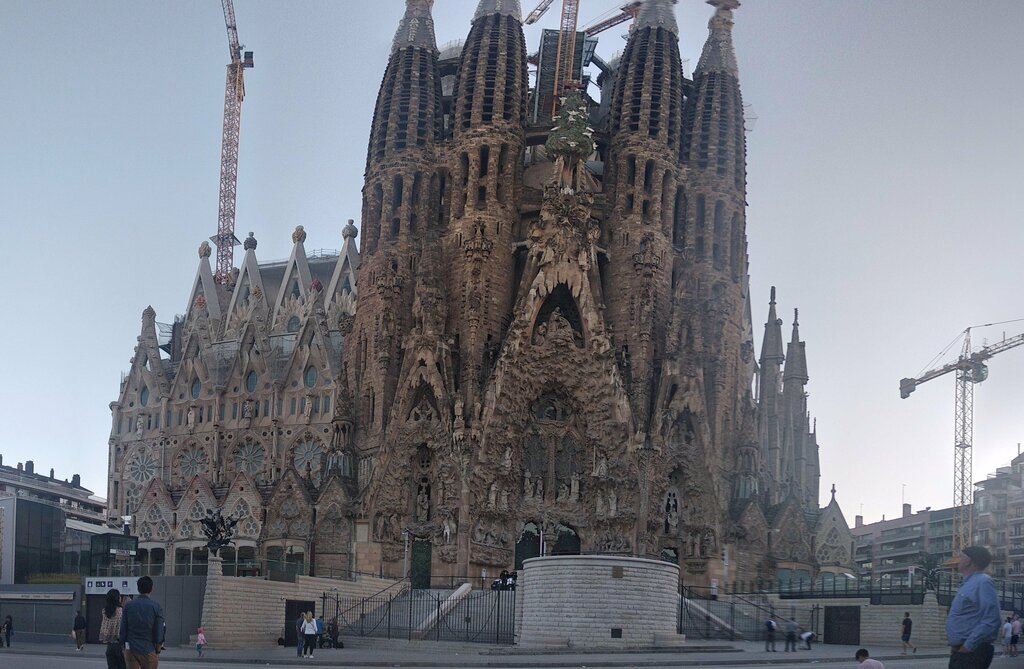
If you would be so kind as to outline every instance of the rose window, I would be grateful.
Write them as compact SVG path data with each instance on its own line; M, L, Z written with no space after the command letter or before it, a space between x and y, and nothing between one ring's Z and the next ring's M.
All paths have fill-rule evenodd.
M148 451L139 451L129 463L127 469L128 478L133 481L140 483L145 483L154 477L159 465L158 461L154 455Z
M148 511L146 517L147 521L152 523L156 523L160 521L163 517L161 512L157 506L151 506Z
M196 500L191 506L188 514L188 518L194 520L201 520L205 517L205 512L203 506Z
M139 531L139 539L142 541L149 541L152 537L152 529L148 523L144 523L141 527Z
M184 521L179 527L179 533L178 533L181 538L191 538L194 534L194 529L192 523L188 521Z
M192 446L181 453L180 464L181 472L184 477L189 479L200 474L206 473L208 468L209 458L205 451L196 446Z
M262 469L265 456L265 449L261 444L251 441L246 441L235 451L234 460L235 467L238 471L250 474L256 474Z
M233 517L240 519L250 515L250 508L248 504L245 500L239 500L236 504L232 513Z
M170 536L170 530L169 526L165 521L161 521L156 528L156 537L161 540L167 540Z
M259 528L255 520L250 517L242 524L242 534L246 536L254 537L259 534Z
M323 450L320 444L312 440L301 442L295 446L293 461L295 468L300 475L304 476L307 471L307 465L313 476L317 477L320 471L323 454Z

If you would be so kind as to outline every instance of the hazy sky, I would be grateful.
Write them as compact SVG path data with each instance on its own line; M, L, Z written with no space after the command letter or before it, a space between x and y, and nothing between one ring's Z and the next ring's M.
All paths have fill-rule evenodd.
M759 348L771 285L776 285L786 341L797 306L811 376L809 406L819 425L823 504L833 481L848 520L861 511L869 522L898 514L902 497L916 508L951 505L954 378L949 374L900 401L898 379L917 375L965 326L1024 318L1024 203L1024 94L1019 67L1024 60L1024 3L1017 0L746 0L736 13L735 41L743 95L758 119L748 138L748 232L755 329ZM85 486L105 495L110 409L139 332L142 310L151 303L163 323L184 311L198 261L196 246L216 231L224 77L228 53L220 3L215 0L165 2L0 0L0 275L4 316L0 334L0 450L7 465L33 458L39 471L55 468L60 479L81 472ZM237 235L255 232L261 261L288 257L293 226L305 225L308 249L339 248L345 219L359 217L363 167L373 104L403 2L235 0L239 35L255 56L256 69L247 71L238 185ZM992 359L990 379L976 388L974 478L981 479L1016 455L1024 434L1024 352L1024 346ZM679 0L681 48L689 73L696 64L711 9L700 0ZM434 11L438 43L466 37L475 0L437 0ZM1024 321L974 332L977 344L1024 331ZM582 23L620 5L623 0L583 0ZM618 27L603 34L598 52L608 58L625 45ZM557 3L539 25L526 32L530 51L535 50L539 29L557 24Z

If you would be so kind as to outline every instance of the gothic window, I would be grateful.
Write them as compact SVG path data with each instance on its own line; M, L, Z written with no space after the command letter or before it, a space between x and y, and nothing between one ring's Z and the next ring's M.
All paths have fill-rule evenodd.
M576 302L566 284L560 283L545 300L538 313L534 327L532 343L539 344L550 338L571 340L576 346L582 348L584 344L582 321Z
M680 251L684 251L686 243L685 223L687 204L684 188L680 187L676 189L675 201L673 215L672 242L675 250Z
M199 399L201 392L201 383L198 378L194 378L191 387L191 395L192 399Z
M148 404L150 392L147 386L143 385L139 397L140 405L143 407L147 406Z
M144 542L151 540L153 535L151 527L148 523L143 523L140 528L138 536L139 540Z
M286 326L286 333L297 333L299 329L300 325L300 321L299 317L292 315L288 320Z
M554 547L552 551L552 555L576 555L580 554L581 544L578 534L573 528L563 525L559 525L556 530L556 539Z
M202 520L205 516L205 510L202 504L196 499L189 508L188 519L197 521Z
M250 506L244 499L240 499L236 504L231 515L238 519L244 518L251 514Z
M137 451L127 466L127 475L130 480L139 483L146 483L155 476L159 463L155 456L148 451Z
M263 446L257 442L247 439L244 443L239 446L234 455L234 464L237 471L253 475L257 474L262 470L265 457L265 450Z
M644 180L643 189L646 194L651 194L653 189L654 174L655 168L655 164L654 160L647 160L645 164L644 173Z
M306 368L304 377L306 388L312 388L316 385L317 379L317 369L311 365Z
M256 391L258 380L258 376L255 371L250 371L246 378L246 388L249 393L252 393Z
M179 469L183 478L190 479L195 476L208 473L209 457L205 451L196 445L192 445L181 452L179 456Z
M308 471L312 476L315 483L319 482L324 454L323 449L319 442L311 438L307 438L295 445L293 456L293 463L296 470L301 476L305 476Z
M146 520L151 523L157 523L163 519L163 516L160 510L157 506L153 505L148 510L146 516Z
M561 399L553 395L546 395L539 400L535 406L535 416L537 420L544 421L551 421L563 423L569 418L570 411Z
M724 216L724 202L720 200L715 202L714 215L714 223L713 264L715 269L720 271L724 269L725 263L725 258L727 253Z

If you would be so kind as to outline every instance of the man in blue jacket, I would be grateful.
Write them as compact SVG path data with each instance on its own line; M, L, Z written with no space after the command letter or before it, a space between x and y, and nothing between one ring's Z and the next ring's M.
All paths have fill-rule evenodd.
M994 654L993 640L997 640L1002 620L997 592L993 580L983 571L991 563L991 554L983 546L970 546L964 549L959 559L958 571L965 577L951 607L946 626L948 642L951 649L949 669L988 669Z
M119 639L124 648L128 669L156 669L159 662L159 654L162 649L165 631L164 617L161 606L149 597L153 587L153 580L148 576L142 576L137 582L139 596L123 607Z

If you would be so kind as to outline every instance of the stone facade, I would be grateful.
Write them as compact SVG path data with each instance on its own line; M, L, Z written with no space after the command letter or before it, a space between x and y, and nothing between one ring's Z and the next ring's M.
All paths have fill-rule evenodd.
M241 549L260 557L398 576L407 563L419 576L475 576L510 568L539 553L592 552L654 556L677 563L688 582L817 575L818 445L806 407L806 361L796 324L785 356L773 290L760 361L754 355L745 230L746 147L738 72L731 39L734 0L714 0L709 36L692 80L684 78L671 0L644 1L621 59L605 67L600 102L571 91L552 127L528 124L529 83L519 1L481 0L462 50L437 51L429 0L407 0L376 102L366 162L360 252L355 249L356 226L345 226L343 251L334 258L307 258L301 225L293 235L294 251L285 265L259 265L250 235L242 268L227 286L214 284L205 243L187 312L162 340L151 308L144 313L141 337L114 412L110 449L110 515L134 514L143 548L183 556L200 549L194 517L203 506L219 505L243 518Z

